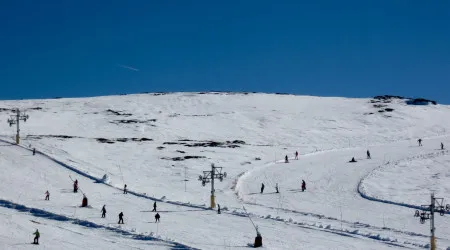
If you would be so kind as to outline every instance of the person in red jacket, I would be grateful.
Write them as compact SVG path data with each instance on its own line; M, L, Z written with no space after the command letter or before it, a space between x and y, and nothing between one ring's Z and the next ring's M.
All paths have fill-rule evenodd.
M302 187L302 191L303 193L306 189L306 183L303 179L302 182L302 184L301 189Z

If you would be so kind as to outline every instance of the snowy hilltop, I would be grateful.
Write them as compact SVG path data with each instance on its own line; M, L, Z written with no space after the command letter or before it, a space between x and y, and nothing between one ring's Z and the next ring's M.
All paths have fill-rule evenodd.
M279 94L210 92L206 93L154 93L86 98L0 101L0 127L3 131L0 143L0 160L4 173L0 178L0 220L7 228L0 229L0 249L26 249L33 240L36 229L40 232L39 244L47 249L210 249L247 248L254 245L257 227L265 249L423 249L430 246L428 219L423 225L414 214L429 202L431 192L450 203L449 156L446 146L450 144L450 107L422 98L412 99L395 96L379 96L361 99L286 95ZM443 210L435 222L438 249L450 248L450 215ZM211 209L211 163L217 168L214 184L215 206ZM20 144L16 145L17 109L28 118L20 121ZM123 224L119 223L119 213L123 214Z

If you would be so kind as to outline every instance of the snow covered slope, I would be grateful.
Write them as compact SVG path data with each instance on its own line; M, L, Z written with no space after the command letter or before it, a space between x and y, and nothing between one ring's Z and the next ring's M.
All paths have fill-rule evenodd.
M444 168L428 167L430 174L424 175L414 160L432 154L447 154L436 150L440 143L450 140L446 128L450 120L450 107L443 105L418 106L408 105L401 99L376 100L261 94L215 93L174 93L170 94L149 94L72 99L0 101L0 116L4 142L0 148L0 162L6 174L0 176L0 198L8 208L14 203L37 209L65 218L60 227L72 230L74 220L81 220L83 225L93 223L93 227L74 226L79 230L107 231L105 237L138 247L145 243L129 240L142 237L159 247L214 249L233 247L244 248L254 240L255 232L242 207L246 207L262 233L264 246L269 249L379 249L401 247L422 248L427 246L429 226L419 224L412 208L393 204L420 205L428 201L427 195L434 189L437 196L447 198L446 173ZM227 175L223 182L216 182L217 201L225 211L220 215L209 209L210 184L203 187L197 179L212 163L223 168ZM15 130L5 122L16 107L27 111L30 117L26 123L21 123L22 146L35 147L39 153L33 157L28 150L6 143L13 141ZM437 227L440 249L450 245L450 220L442 216ZM79 209L82 195L69 192L72 184L70 177L80 180L80 187L88 196L92 209ZM156 199L161 211L161 223L154 225L151 207ZM99 218L99 210L105 203L109 212L107 220ZM124 212L126 223L119 227L115 221L120 210ZM99 249L110 248L95 240L95 232L89 241ZM51 203L43 201L43 194L48 189L52 195ZM302 178L307 182L307 192L298 192ZM128 184L131 194L123 195L119 189ZM393 162L403 162L402 168L391 170ZM372 160L364 159L367 148L372 151ZM424 147L417 147L416 139L424 138ZM258 192L262 182L267 186L263 195ZM437 178L442 188L430 188ZM46 229L57 234L60 228L51 226ZM299 160L292 160L294 151L300 152ZM352 156L359 161L354 164L346 163ZM290 164L283 163L285 154L291 158ZM106 184L99 182L105 174L109 178ZM274 193L276 182L280 187L280 194ZM19 214L20 220L29 221L28 216ZM12 247L13 240L1 241ZM15 233L29 233L32 228Z

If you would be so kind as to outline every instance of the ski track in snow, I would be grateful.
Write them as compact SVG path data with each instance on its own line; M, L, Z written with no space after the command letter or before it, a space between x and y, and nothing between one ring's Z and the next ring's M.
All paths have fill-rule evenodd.
M279 217L263 216L252 213L239 212L235 210L231 212L222 212L232 215L242 217L252 216L267 220L289 224L311 230L316 230L349 237L361 237L379 241L385 244L401 247L409 245L416 247L423 248L427 245L408 242L399 242L399 240L391 237L384 237L377 233L365 233L358 230L341 229L320 223L309 223L293 221L292 219L282 219ZM62 221L67 221L87 227L97 228L101 228L117 232L126 235L132 235L134 239L143 240L163 240L143 235L135 235L127 231L111 227L107 227L83 220L73 219L61 215L57 215L40 209L28 208L25 206L2 200L0 200L0 206L11 208L24 212L29 212L34 216L47 218ZM59 165L96 182L106 185L117 190L122 190L104 182L100 179L79 170L40 151L35 152L45 157ZM428 237L425 235L388 228L380 228L358 222L342 221L356 228L374 229L374 230L381 231L386 230L411 236ZM211 208L199 205L181 203L172 201L166 201L128 190L128 193L141 198L149 199L153 201L164 202L173 205L207 210L211 210ZM339 219L317 214L301 212L293 210L282 209L284 211L322 219L340 221ZM196 249L176 242L167 242L176 246L173 249ZM7 143L13 146L18 146L31 152L33 151L29 148L0 139L1 142ZM267 207L271 209L278 209L271 207Z
M410 157L393 162L389 162L385 164L380 166L372 171L360 180L358 184L357 190L360 195L365 199L372 201L384 203L392 205L400 206L420 210L424 210L423 206L418 205L403 203L390 200L382 199L372 196L368 194L364 185L364 181L378 171L382 171L383 169L399 163L405 161L409 161L417 159L429 159L434 158L445 155L448 155L448 150L443 150L441 151L428 153ZM446 211L445 214L450 214L450 211Z
M384 237L376 233L365 233L358 230L341 229L320 223L309 223L293 221L292 219L282 219L279 217L263 216L252 213L239 212L235 210L231 212L222 212L232 215L243 217L251 216L276 222L280 222L312 230L318 230L343 236L352 237L357 236L379 241L385 244L401 247L406 247L403 245L409 245L425 249L426 245L409 242L406 241L401 244L397 239L390 237ZM126 235L133 235L133 239L144 240L156 240L163 241L163 240L143 235L135 235L127 231L111 227L107 227L83 220L73 219L60 215L58 215L38 209L25 207L25 206L2 200L0 200L0 206L11 208L24 212L30 212L32 215L62 221L69 221L73 223L88 227L97 228L102 228ZM286 212L335 221L340 221L344 223L349 224L353 227L358 228L372 229L380 232L387 231L404 234L409 236L428 237L422 234L411 232L398 230L390 228L381 228L367 224L356 222L341 220L323 215L286 209L281 209ZM106 183L102 182L100 178L95 177L39 151L35 152L45 157L61 166L66 168L76 173L94 181L108 186L117 190L122 190ZM208 210L211 210L211 208L199 205L182 203L171 201L166 201L128 190L128 193L139 197L178 206ZM167 242L176 246L173 249L196 249L176 242ZM18 146L31 152L32 150L26 147L19 145L0 139L0 141L7 143L13 146ZM326 151L322 151L305 154L303 156L321 153L326 153ZM261 205L243 202L247 204L262 206ZM279 210L278 208L266 207L275 210ZM266 167L272 163L266 163ZM395 205L397 204L386 202ZM281 163L282 161L276 162Z
M103 229L108 230L121 235L130 237L136 240L149 241L158 241L162 242L167 243L172 246L169 248L175 250L177 249L181 250L196 249L179 243L168 241L148 235L138 234L134 234L128 231L118 228L100 225L86 220L75 219L62 215L55 214L41 209L34 208L30 208L23 205L17 204L13 202L0 199L0 206L7 208L16 210L23 213L28 213L33 216L38 217L44 218L57 221L70 223L78 225L85 227L96 229Z

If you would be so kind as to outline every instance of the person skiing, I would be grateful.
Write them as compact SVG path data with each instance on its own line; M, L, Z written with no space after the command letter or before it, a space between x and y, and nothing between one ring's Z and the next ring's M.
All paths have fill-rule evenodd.
M217 203L218 207L218 212L217 210L218 214L221 214L220 205L218 204Z
M88 200L86 196L85 195L84 193L83 196L82 203L81 207L87 207L88 205Z
M119 220L118 224L124 224L123 217L123 212L120 212L119 215Z
M74 189L74 193L77 193L78 189L78 180L75 180L74 184L73 185Z
M279 193L278 183L276 183L275 190L276 188L276 193Z
M49 200L49 198L50 194L48 190L45 192L46 197L45 195L45 200Z
M298 160L298 151L296 151L295 154L295 160Z
M155 223L160 222L160 217L159 213L156 213L155 218Z
M265 187L263 183L262 182L261 189L261 194L262 194L264 190L264 186Z
M441 141L441 150L444 150L444 145Z
M422 146L422 139L418 139L418 142L419 146Z
M301 184L302 191L303 193L306 189L306 183L303 179L302 181L302 186Z
M34 147L33 149L33 155L37 154L36 153L36 149Z
M39 244L40 233L39 232L37 228L34 234L33 232L33 235L35 235L34 239L33 244Z
M367 152L367 159L371 159L370 151L368 149Z
M124 188L124 194L127 194L127 185L125 183Z
M356 162L357 162L353 156L352 158L349 162L353 163Z
M152 212L156 212L157 207L156 200L153 205L153 209Z
M285 159L285 163L288 163L289 162L288 157L286 154Z
M105 204L102 208L101 213L102 211L102 218L105 218L106 214L106 210L105 206L106 206Z

